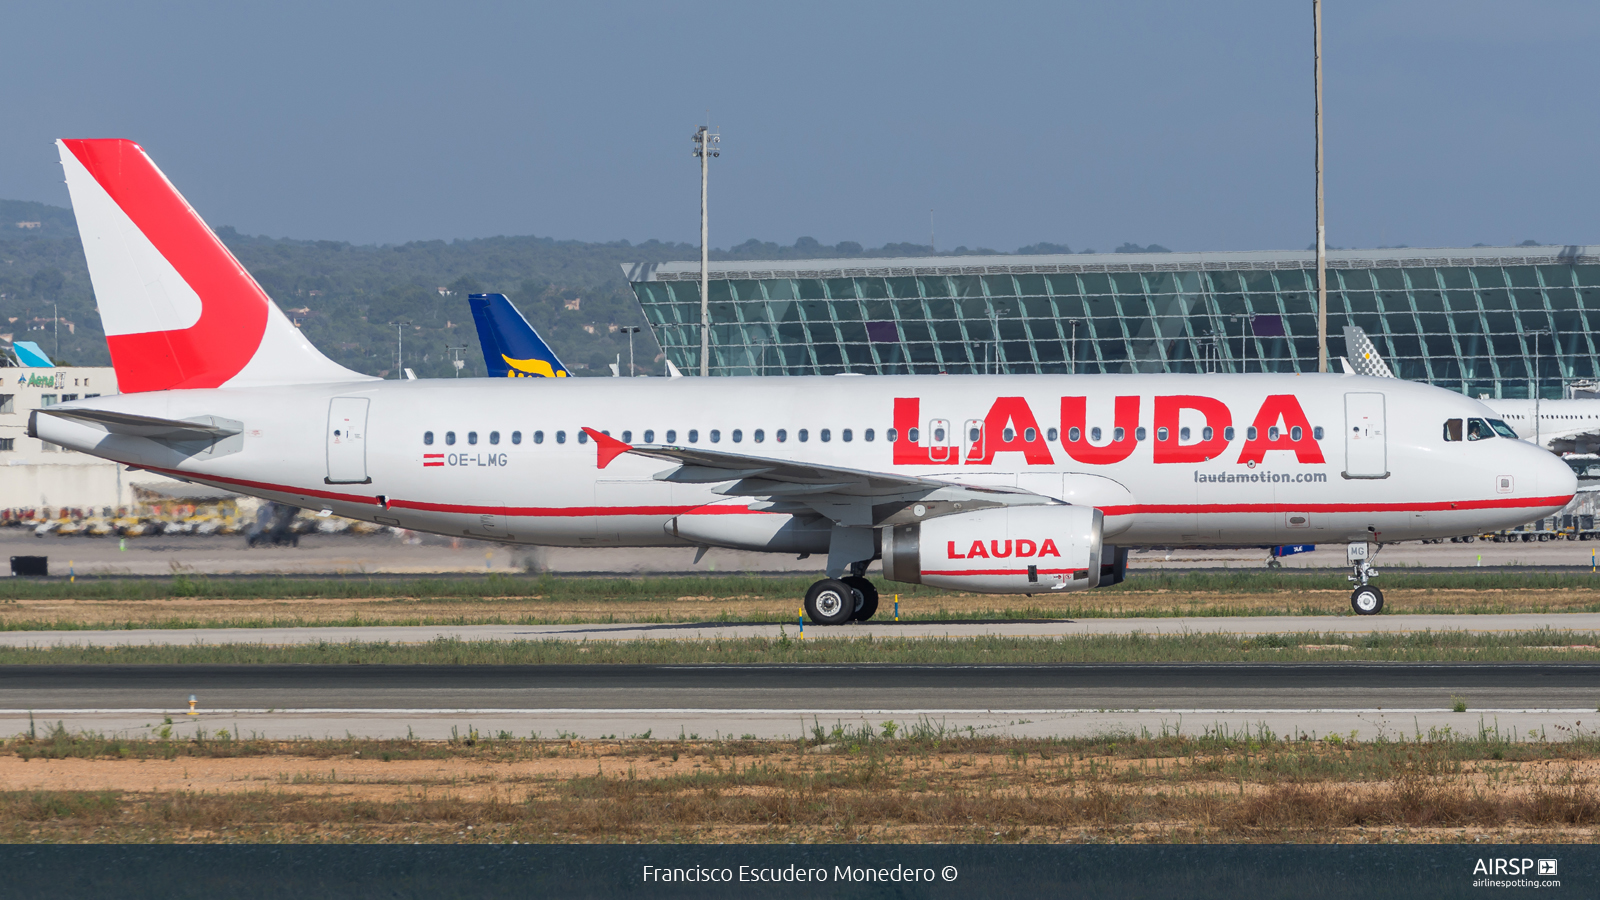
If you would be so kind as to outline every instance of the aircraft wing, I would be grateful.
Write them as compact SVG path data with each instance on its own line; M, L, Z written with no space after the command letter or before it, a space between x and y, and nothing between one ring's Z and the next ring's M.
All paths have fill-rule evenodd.
M671 462L677 466L654 476L659 480L678 483L727 484L713 491L726 496L762 498L767 503L757 509L795 514L819 514L845 525L873 525L900 524L957 512L1005 506L1060 504L1059 500L1016 487L972 485L943 479L830 466L691 447L651 444L630 445L587 427L583 431L596 441L600 468L625 453ZM920 515L913 511L918 505L924 509Z

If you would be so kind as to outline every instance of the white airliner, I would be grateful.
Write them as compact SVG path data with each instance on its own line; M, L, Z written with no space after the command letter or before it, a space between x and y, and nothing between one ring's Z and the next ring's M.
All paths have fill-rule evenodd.
M1565 399L1549 400L1484 398L1481 402L1514 428L1522 439L1559 454L1593 454L1600 451L1600 399ZM1359 326L1347 326L1343 329L1348 354L1346 361L1348 368L1356 374L1381 378L1396 378L1369 337ZM1475 440L1483 438L1469 429L1465 434L1450 434L1452 440Z
M832 625L873 615L877 592L863 574L880 557L887 579L975 592L1032 594L1093 588L1121 580L1129 546L1310 543L1377 544L1506 528L1558 510L1574 496L1575 476L1559 459L1519 440L1480 402L1418 383L1344 375L938 376L384 381L350 371L324 357L294 327L137 145L125 140L67 140L58 146L122 394L39 409L29 425L32 436L133 466L286 503L418 530L536 545L720 547L827 556L826 573L804 599L812 620ZM1383 606L1364 553L1353 553L1356 612L1374 614ZM1441 424L1452 419L1507 437L1445 442Z

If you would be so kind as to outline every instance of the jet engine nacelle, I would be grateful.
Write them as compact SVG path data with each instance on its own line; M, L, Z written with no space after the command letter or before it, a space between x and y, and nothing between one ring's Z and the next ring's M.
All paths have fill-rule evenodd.
M1102 514L1097 508L1081 506L1026 506L991 509L952 515L884 529L882 547L884 577L890 580L979 593L1036 593L1098 587L1101 578Z

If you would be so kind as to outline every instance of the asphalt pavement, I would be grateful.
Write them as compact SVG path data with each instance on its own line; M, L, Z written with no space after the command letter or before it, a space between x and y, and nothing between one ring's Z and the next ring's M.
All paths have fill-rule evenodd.
M467 734L555 737L802 736L814 728L926 724L965 732L1043 736L1270 728L1275 734L1362 734L1396 739L1449 729L1455 734L1497 729L1554 740L1594 732L1600 721L1600 663L1461 664L1322 663L1266 664L1174 664L975 665L407 666L14 666L0 667L0 733L13 734L59 721L70 728L136 736L152 734L170 719L180 737L195 729L272 737L440 737ZM186 715L191 694L200 715Z
M960 638L986 636L1049 638L1090 635L1219 633L1245 636L1310 632L1349 635L1435 631L1490 633L1548 630L1579 633L1600 632L1600 613L1523 614L1484 615L1377 615L1100 618L1069 620L998 620L955 622L932 620L893 621L882 615L872 622L830 627L806 625L805 639L874 638ZM388 626L17 631L0 632L0 646L23 647L87 646L180 646L198 644L252 644L283 645L334 642L422 643L439 639L482 640L702 640L779 637L780 631L798 637L799 623L710 623Z

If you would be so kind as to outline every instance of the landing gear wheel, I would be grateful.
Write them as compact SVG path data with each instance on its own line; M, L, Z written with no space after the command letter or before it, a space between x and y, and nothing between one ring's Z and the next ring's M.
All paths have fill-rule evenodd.
M860 576L849 576L839 580L851 588L856 595L856 604L853 615L855 621L867 621L872 618L878 607L879 596L875 587L867 578Z
M1363 585L1353 591L1351 597L1351 604L1354 611L1357 615L1376 615L1382 612L1383 604L1383 595L1379 589L1370 585Z
M815 583L808 589L804 603L807 615L813 623L821 625L838 625L850 621L856 610L856 591L842 581L834 579L824 579Z

